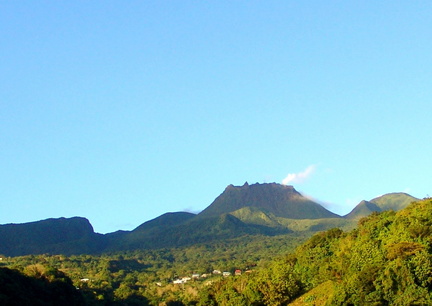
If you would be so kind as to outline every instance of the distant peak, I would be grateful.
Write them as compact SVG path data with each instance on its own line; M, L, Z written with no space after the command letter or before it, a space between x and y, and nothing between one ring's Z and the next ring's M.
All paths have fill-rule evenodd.
M308 199L303 196L290 185L284 185L276 183L257 183L249 185L247 181L244 185L240 186L228 185L223 193L214 200L211 205L198 214L201 217L217 216L235 211L244 207L255 207L271 213L277 216L295 219L310 219L339 217L312 200Z
M239 186L238 186L231 184L226 187L226 189L235 189L245 187L263 187L267 186L295 190L295 188L291 185L280 184L275 182L267 183L258 183L250 184L246 181L243 185Z
M228 190L236 188L233 184L228 185L225 189L226 190Z

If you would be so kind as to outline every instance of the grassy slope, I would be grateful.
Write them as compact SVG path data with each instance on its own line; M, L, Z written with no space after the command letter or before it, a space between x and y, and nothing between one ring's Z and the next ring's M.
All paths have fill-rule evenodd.
M294 232L305 232L309 231L312 232L321 231L336 227L346 230L350 230L356 226L356 221L340 218L331 218L309 219L296 219L277 217L270 213L267 213L256 207L245 207L230 213L245 223L250 224L264 225L271 227L279 227L288 229Z
M382 211L391 210L398 211L406 207L411 203L419 200L405 193L390 193L379 197L375 198L370 201L362 201L348 214L343 218L357 220L370 214L375 211L379 212Z
M420 200L416 198L409 195L405 193L391 193L380 197L375 198L370 201L371 202L375 204L379 207L380 207L382 211L391 209L396 211L402 209L406 207L413 202Z
M292 302L287 305L294 306L321 306L328 305L328 302L332 300L334 294L335 288L335 283L332 281L326 281L309 291Z

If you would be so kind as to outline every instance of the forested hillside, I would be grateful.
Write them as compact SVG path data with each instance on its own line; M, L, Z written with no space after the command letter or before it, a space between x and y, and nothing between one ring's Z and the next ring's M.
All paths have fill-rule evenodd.
M230 272L233 276L236 270L255 272L263 267L275 257L291 252L310 235L286 235L270 237L264 236L247 236L218 242L199 244L187 247L171 249L126 251L100 255L74 255L70 256L60 255L33 255L17 257L7 257L0 255L0 266L15 269L26 275L29 267L37 266L46 270L64 273L73 281L74 286L78 288L88 305L146 305L143 301L148 301L149 305L163 305L176 302L194 305L200 294L209 283L217 284L224 279L222 274L214 274L213 271ZM189 281L183 285L173 284L174 280L190 277L194 274L199 274L200 278Z
M87 304L96 305L249 305L431 305L432 299L432 199L423 199L398 212L391 211L377 212L360 220L357 228L348 232L336 228L316 234L300 245L301 237L288 235L271 237L263 236L252 236L233 239L228 243L218 242L174 249L127 252L97 256L84 255L78 256L28 256L2 259L0 265L17 269L23 273L35 266L65 274L70 277ZM219 272L228 272L224 277Z
M398 212L388 211L374 214L360 220L357 228L347 233L335 228L315 235L305 243L297 248L295 252L272 262L267 269L260 270L253 278L246 280L228 280L218 287L211 287L207 290L213 301L221 305L235 305L285 305L290 303L297 305L432 305L432 199L427 199L413 204Z

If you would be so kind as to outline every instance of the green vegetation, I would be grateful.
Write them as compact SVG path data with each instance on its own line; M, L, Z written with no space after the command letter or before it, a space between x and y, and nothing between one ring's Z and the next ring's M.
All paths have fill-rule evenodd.
M76 290L71 281L64 273L52 268L38 264L26 266L22 273L16 270L0 267L0 305L84 305L84 300L80 292Z
M245 305L285 305L291 302L295 305L432 305L432 199L427 199L413 204L398 213L391 211L375 213L361 220L357 228L348 233L335 229L316 234L296 249L294 253L273 261L269 264L268 268L260 270L241 288L238 279L221 289L209 288L215 301L222 305L235 305L229 302L229 297L220 298L228 288L236 288L237 300L244 300Z
M251 207L258 208L264 212L273 214L273 215L285 218L300 219L340 218L341 217L329 211L322 206L304 197L291 186L282 185L274 183L264 184L256 184L250 185L246 183L242 186L237 186L229 185L221 195L217 197L211 205L201 212L198 216L202 218L213 216L218 216L222 214L230 213L245 207Z
M307 239L307 235L283 235L274 237L260 236L246 236L221 242L199 244L189 247L170 249L148 250L141 250L107 254L97 256L93 255L33 255L4 258L0 261L0 265L10 268L25 274L29 267L35 266L65 274L72 280L74 286L79 288L79 292L87 305L124 305L175 305L174 302L188 304L196 304L198 300L206 298L201 295L206 292L205 288L212 286L218 286L225 278L220 274L212 274L213 270L227 271L234 275L237 269L254 273L267 265L273 258L294 251L294 248ZM200 279L193 279L184 284L172 284L175 279L191 276L198 273Z
M398 210L416 198L402 193L389 194L369 201L362 201L351 213L344 217L333 214L322 206L304 197L292 187L273 183L269 184L255 184L251 185L247 184L237 187L231 185L208 207L198 215L184 212L167 213L142 224L132 231L119 231L103 235L95 233L89 221L83 217L51 219L31 223L0 225L0 252L9 256L16 256L32 254L62 254L66 255L83 254L99 255L104 253L192 246L197 244L221 242L247 236L272 236L296 233L302 236L336 227L345 230L352 230L360 217L368 215L374 211L381 211L389 209Z
M70 279L87 305L287 305L431 305L432 299L432 199L426 199L410 205L399 212L389 211L373 214L360 220L357 228L347 232L337 228L315 234L312 238L290 234L271 237L265 236L250 236L180 248L126 252L100 255L59 256L37 255L8 258L1 261L2 265L36 277L40 275L57 275L51 279ZM174 285L173 281L186 276L192 277L186 283ZM219 274L212 274L213 270L231 272L230 276L225 277ZM0 289L0 296L4 299L11 298ZM196 279L192 278L193 274L198 275ZM52 271L40 273L36 271Z
M405 193L391 193L373 199L369 201L361 201L345 218L349 219L353 219L357 220L361 218L369 215L373 212L380 212L388 210L392 210L397 211L402 209L406 207L413 202L418 201L418 199L411 196Z
M419 200L405 193L391 193L373 199L369 202L376 204L381 210L381 211L390 210L396 210L394 211L400 210L406 207L413 202Z
M428 199L407 205L413 198L405 194L390 194L368 201L363 201L345 218L328 215L323 207L304 198L291 187L274 184L245 185L240 187L229 186L203 214L168 213L143 224L131 232L120 231L105 235L96 234L85 218L53 219L19 225L0 225L0 243L2 247L0 259L0 304L9 305L200 305L367 305L432 305L432 200ZM301 202L304 206L303 218L298 218ZM16 254L46 254L9 257ZM397 212L388 209L403 209Z
M25 254L39 254L44 253L59 254L94 253L103 248L105 244L103 235L94 233L93 229L90 223L87 219L78 217L68 218L49 219L40 221L21 224L14 224L0 225L0 252L9 256L17 256Z

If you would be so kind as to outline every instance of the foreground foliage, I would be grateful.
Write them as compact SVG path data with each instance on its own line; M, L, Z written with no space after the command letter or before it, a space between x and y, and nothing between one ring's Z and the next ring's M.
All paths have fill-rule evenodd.
M5 305L83 305L84 301L83 296L76 289L73 285L71 280L63 273L55 269L46 267L41 265L31 265L26 268L25 273L20 273L19 271L6 268L0 268L0 304Z
M246 236L228 241L197 245L183 248L135 251L107 254L98 256L90 255L33 255L7 258L3 257L0 265L6 266L27 275L33 266L63 273L68 276L85 300L86 305L174 305L173 303L195 304L209 299L204 295L209 284L216 285L225 279L222 275L212 274L213 270L227 271L234 275L235 269L245 271L249 269L257 270L272 260L275 255L281 255L293 251L295 246L307 239L306 235L285 235L272 237L260 236ZM173 284L173 280L191 275L198 274L201 278L192 280L183 285ZM200 276L207 273L205 278Z

